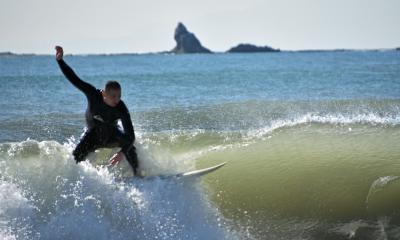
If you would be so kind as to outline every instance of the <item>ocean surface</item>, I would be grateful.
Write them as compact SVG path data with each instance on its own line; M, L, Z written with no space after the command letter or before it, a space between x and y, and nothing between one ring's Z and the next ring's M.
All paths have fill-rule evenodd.
M88 156L88 161L75 165L71 152L78 142L85 126L86 97L65 79L52 56L0 56L0 239L284 239L314 240L327 239L400 239L400 51L383 51L291 52L252 54L175 55L105 55L65 56L65 60L81 78L100 89L108 79L118 80L122 86L122 98L130 110L137 138L136 142L142 169L150 176L188 171L227 162L225 167L204 177L184 180L155 178L147 179L126 178L128 166L125 162L114 168L98 167L119 149L102 149Z

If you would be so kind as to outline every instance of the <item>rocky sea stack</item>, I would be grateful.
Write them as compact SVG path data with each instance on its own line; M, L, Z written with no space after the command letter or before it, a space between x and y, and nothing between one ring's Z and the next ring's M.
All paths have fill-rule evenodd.
M275 49L268 46L261 47L250 44L240 44L237 46L232 48L227 51L229 53L246 53L265 52L280 52L280 50L279 49Z
M174 38L177 44L176 47L170 52L175 53L181 54L188 53L212 53L210 50L202 46L200 42L193 33L189 32L186 28L182 23L178 23L178 25L175 30Z

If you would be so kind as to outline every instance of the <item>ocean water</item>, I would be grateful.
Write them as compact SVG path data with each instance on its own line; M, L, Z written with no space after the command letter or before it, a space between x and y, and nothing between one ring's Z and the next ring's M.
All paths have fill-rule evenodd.
M122 86L122 97L131 112L137 138L136 144L143 169L150 175L176 173L227 162L225 167L200 179L180 180L155 178L148 180L120 178L128 172L126 162L113 169L95 166L105 162L118 149L102 149L89 156L86 162L76 165L71 154L84 130L85 97L64 78L52 56L0 56L0 67L0 239L308 239L400 239L400 51L344 51L340 52L287 52L264 54L163 55L107 55L65 56L66 61L82 79L100 88L110 79L118 80Z

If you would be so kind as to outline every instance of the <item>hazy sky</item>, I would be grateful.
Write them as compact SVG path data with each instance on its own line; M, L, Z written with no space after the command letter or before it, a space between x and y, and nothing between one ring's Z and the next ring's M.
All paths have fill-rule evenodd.
M389 48L400 47L400 0L229 0L116 0L0 0L0 51L10 51L18 53L53 53L54 44L62 45L67 53L89 53L154 52L172 49L176 45L172 35L178 22L183 22L190 32L194 32L204 46L213 51L226 51L231 47L240 43L250 43L258 45L267 45L285 50L350 48L356 49Z

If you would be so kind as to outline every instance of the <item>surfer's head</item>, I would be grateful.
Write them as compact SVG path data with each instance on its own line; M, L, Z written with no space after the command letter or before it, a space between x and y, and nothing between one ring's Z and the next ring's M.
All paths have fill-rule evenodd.
M121 98L121 88L120 84L117 81L111 80L105 84L105 88L102 92L103 99L106 104L112 107L113 107L117 106Z

